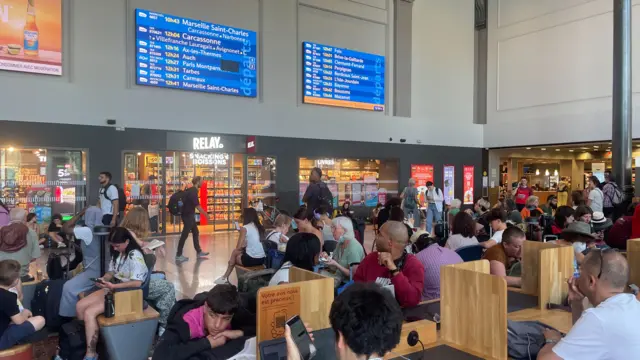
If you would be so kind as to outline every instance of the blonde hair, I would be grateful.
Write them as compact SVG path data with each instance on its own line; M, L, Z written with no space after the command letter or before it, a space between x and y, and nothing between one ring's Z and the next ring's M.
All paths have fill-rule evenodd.
M526 201L527 206L529 206L533 205L537 202L539 202L539 197L532 195L533 196L529 196Z
M288 216L283 214L279 214L276 218L274 224L275 227L281 227L285 225L291 226L290 225L292 221L292 218Z
M452 208L460 208L461 204L461 200L456 198L452 200L450 206Z
M149 236L150 232L149 216L147 210L142 207L136 206L129 210L126 214L120 225L120 226L125 228L133 232L141 241L145 239Z
M415 186L416 184L416 180L414 178L410 178L408 182L409 186Z

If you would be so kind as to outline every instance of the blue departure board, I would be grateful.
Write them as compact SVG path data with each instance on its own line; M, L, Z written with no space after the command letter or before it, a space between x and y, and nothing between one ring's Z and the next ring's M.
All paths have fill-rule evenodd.
M378 55L308 42L303 42L303 102L307 103L376 111L383 111L385 104L385 57Z
M181 89L250 97L257 97L257 82L256 33L252 31L164 14L136 8L136 84Z

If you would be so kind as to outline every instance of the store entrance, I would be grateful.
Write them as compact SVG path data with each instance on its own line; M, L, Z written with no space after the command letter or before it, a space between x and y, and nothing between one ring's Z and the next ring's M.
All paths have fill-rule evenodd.
M124 168L125 190L127 197L127 206L143 206L149 211L151 229L153 233L178 233L182 231L182 222L179 216L173 216L166 209L170 198L175 192L192 187L192 179L196 176L202 177L203 185L198 191L199 203L207 212L211 221L204 217L197 215L201 232L223 231L235 229L235 222L241 222L241 210L250 201L255 204L261 202L267 205L275 205L275 158L270 157L248 156L244 154L207 152L181 152L177 151L157 152L124 152Z

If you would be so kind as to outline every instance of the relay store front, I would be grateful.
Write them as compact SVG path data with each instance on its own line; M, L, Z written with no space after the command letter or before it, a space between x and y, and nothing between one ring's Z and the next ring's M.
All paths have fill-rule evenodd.
M271 206L275 201L275 177L276 161L274 157L247 155L247 146L250 141L256 142L251 137L228 135L210 135L179 133L167 133L167 151L148 152L138 151L125 151L123 155L124 173L124 185L128 206L139 205L148 209L151 221L152 231L159 233L175 233L181 231L182 222L179 217L171 215L165 208L174 192L192 187L192 178L199 176L203 178L203 184L199 191L200 204L207 212L211 220L198 216L202 231L208 232L235 229L234 222L240 220L242 209L250 202L260 201Z

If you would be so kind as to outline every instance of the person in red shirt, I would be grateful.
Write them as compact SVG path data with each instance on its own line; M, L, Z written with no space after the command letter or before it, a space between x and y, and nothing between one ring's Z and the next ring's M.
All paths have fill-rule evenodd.
M424 269L422 264L414 255L404 252L409 240L406 227L402 222L394 221L386 221L380 229L375 242L377 250L366 256L359 265L354 276L354 282L382 282L390 280L390 284L393 285L396 299L402 308L416 306L420 302L424 285Z
M527 199L534 194L532 189L526 185L528 181L526 177L522 177L519 185L516 191L515 196L515 200L518 211L522 211L526 207Z
M640 220L640 208L638 211L639 218L635 218L636 207L638 208L639 203L633 203L628 207L626 215L617 219L605 238L606 244L613 248L616 248L622 250L626 250L628 239L632 238L632 234L634 222Z

